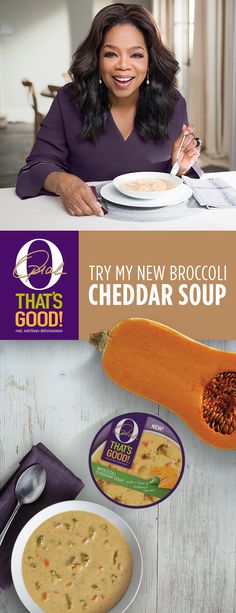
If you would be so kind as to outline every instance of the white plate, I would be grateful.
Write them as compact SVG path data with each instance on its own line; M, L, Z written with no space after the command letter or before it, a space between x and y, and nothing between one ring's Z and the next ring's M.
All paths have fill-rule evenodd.
M153 200L155 198L157 202L165 202L168 197L169 192L175 192L180 188L182 184L182 180L180 177L166 173L158 172L138 171L140 172L127 173L114 178L113 184L118 191L130 198L149 200ZM127 189L122 186L125 183L136 181L141 182L153 181L155 180L164 180L169 182L174 185L174 189L161 191L159 190L151 192L145 191L132 191Z
M87 511L98 515L114 524L120 531L126 540L130 548L133 561L133 571L131 580L127 590L120 601L110 611L110 613L124 613L128 608L134 599L137 593L141 583L143 566L141 550L136 537L127 523L117 514L98 504L92 503L86 501L73 500L58 503L45 508L30 519L21 531L17 538L12 552L11 567L13 582L18 595L25 607L32 613L42 613L43 611L33 600L28 593L23 580L22 569L22 559L24 550L27 542L34 530L43 522L54 515L67 511Z
M100 191L102 197L112 203L124 206L140 208L156 208L168 206L172 206L187 201L191 197L192 193L192 189L188 186L182 183L178 190L170 190L168 194L168 200L166 199L162 201L157 203L156 199L148 200L142 200L128 197L122 194L116 189L112 183L108 183L102 187Z

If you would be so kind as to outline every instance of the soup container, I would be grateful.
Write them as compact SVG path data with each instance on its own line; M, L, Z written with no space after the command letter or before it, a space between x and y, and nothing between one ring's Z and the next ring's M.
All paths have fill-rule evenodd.
M183 185L182 180L180 177L168 174L169 173L153 172L135 172L121 175L117 177L113 180L113 184L118 191L127 196L131 198L136 198L153 200L155 199L160 202L167 201L170 197L170 195L173 200L173 193L177 194ZM167 182L173 187L169 189L153 191L135 191L127 189L127 184L135 182L146 184L159 180ZM126 183L126 187L122 186Z
M93 513L110 522L119 530L126 541L129 547L131 553L133 566L131 579L126 591L116 605L110 609L110 613L124 613L133 601L139 589L142 577L143 566L141 550L137 539L129 525L117 514L101 505L84 501L73 500L58 503L45 508L30 519L21 531L18 536L13 549L11 563L11 569L14 586L19 597L26 609L32 613L42 613L43 609L32 599L26 588L23 577L22 567L22 563L25 546L33 533L40 525L48 519L63 512L73 511L83 511L89 513Z
M161 503L174 493L180 482L184 471L184 451L182 443L176 431L166 422L158 416L143 412L133 412L117 415L102 426L95 436L90 447L89 458L90 473L96 486L103 495L117 505L126 507L143 509Z

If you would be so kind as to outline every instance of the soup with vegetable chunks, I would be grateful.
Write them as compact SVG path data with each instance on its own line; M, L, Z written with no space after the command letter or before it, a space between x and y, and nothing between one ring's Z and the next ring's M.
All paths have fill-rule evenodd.
M132 556L127 542L119 530L110 522L97 514L81 511L67 511L47 519L35 530L29 539L24 550L22 566L24 583L28 592L32 598L46 613L64 613L68 611L79 613L106 613L119 602L126 591L130 582L132 574Z
M161 180L142 180L144 181L139 180L135 181L130 181L119 185L128 191L139 192L153 192L164 191L176 188L176 184L172 183L171 181L165 180L159 179Z

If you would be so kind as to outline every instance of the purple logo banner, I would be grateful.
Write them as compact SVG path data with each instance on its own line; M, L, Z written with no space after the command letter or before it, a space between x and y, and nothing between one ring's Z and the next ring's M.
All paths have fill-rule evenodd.
M107 439L102 456L102 459L110 463L131 468L141 436L147 420L147 415L140 413L131 413L121 416L121 415L113 420Z
M1 297L0 338L4 340L18 339L23 340L43 340L78 339L79 301L78 291L79 264L78 260L79 246L79 234L75 232L66 232L0 231L0 250L1 266L0 271Z

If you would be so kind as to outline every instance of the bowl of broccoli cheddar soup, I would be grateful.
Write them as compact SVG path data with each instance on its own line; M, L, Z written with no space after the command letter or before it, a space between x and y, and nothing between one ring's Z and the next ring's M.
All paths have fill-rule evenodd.
M69 610L77 613L123 613L130 605L139 589L142 573L142 558L138 541L129 526L115 513L95 503L75 501L66 501L48 507L33 517L23 528L16 541L12 555L12 577L17 592L25 607L33 613L64 613Z
M131 198L149 199L151 200L155 199L163 201L163 199L168 201L171 193L173 199L173 195L182 185L182 181L180 177L174 176L167 173L153 172L135 172L118 176L113 180L113 184L118 191Z

